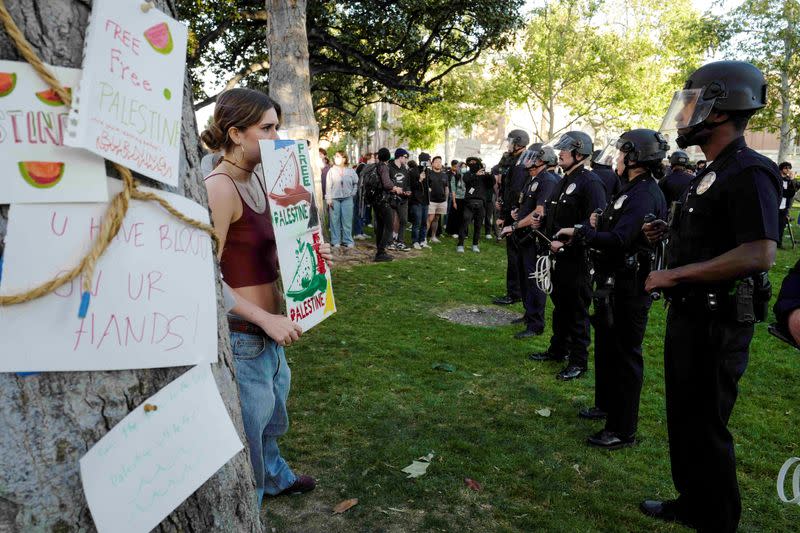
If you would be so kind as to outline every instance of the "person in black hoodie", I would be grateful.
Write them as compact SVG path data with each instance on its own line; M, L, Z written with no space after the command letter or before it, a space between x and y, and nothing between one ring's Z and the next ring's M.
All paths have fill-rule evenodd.
M783 239L785 228L790 223L790 211L794 197L798 187L793 175L791 162L782 162L779 166L779 170L781 175L782 195L779 206L779 236L778 247L783 249Z
M386 253L387 246L391 243L392 231L393 210L389 202L391 195L402 193L402 189L396 186L391 179L387 163L392 155L387 148L381 148L378 152L378 161L377 170L383 192L373 201L372 205L375 212L375 235L377 252L374 261L379 262L392 261L392 256Z
M458 241L457 252L464 253L464 242L469 224L473 223L472 252L479 252L479 244L481 229L485 214L485 207L486 189L494 185L494 177L483 169L481 160L476 157L468 157L465 162L469 170L463 177L465 192L464 202L463 219Z
M412 166L410 161L409 166L410 185L412 194L409 199L409 207L412 223L412 245L414 249L429 248L426 239L426 227L428 216L428 211L430 200L430 189L427 175L430 163L430 155L422 151L419 157L419 163Z

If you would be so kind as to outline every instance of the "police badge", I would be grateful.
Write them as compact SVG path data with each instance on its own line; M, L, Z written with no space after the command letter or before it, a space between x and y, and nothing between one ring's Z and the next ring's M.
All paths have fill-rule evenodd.
M714 182L716 178L715 172L711 171L702 178L696 189L696 194L701 195L707 191L711 186Z
M627 198L627 195L623 195L618 198L614 204L614 209L619 210L622 206Z
M565 192L565 194L569 195L573 193L576 188L576 184L572 183L567 188Z

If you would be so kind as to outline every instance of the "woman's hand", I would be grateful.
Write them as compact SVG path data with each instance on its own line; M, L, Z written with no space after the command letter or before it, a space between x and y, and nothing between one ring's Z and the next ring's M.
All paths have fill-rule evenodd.
M330 244L326 242L319 245L319 254L328 266L332 266L333 262L332 248Z
M293 342L297 341L302 334L302 327L283 315L276 315L265 313L266 316L262 319L258 325L263 329L265 333L275 341L279 346L290 346Z

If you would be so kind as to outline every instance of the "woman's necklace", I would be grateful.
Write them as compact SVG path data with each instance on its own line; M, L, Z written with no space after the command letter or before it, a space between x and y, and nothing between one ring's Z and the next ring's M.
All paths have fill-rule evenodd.
M257 182L262 180L255 171L241 167L228 159L223 157L224 161L239 169L248 173L249 179L245 182L234 179L234 183L240 194L254 211L260 214L263 213L266 207L266 198L261 187Z

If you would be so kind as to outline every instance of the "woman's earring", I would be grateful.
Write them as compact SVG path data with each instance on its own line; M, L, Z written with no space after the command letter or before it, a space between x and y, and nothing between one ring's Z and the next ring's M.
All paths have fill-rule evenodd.
M241 148L241 155L237 158L236 159L236 164L237 164L241 163L244 157L245 153L243 146L241 144L237 144L237 147Z

